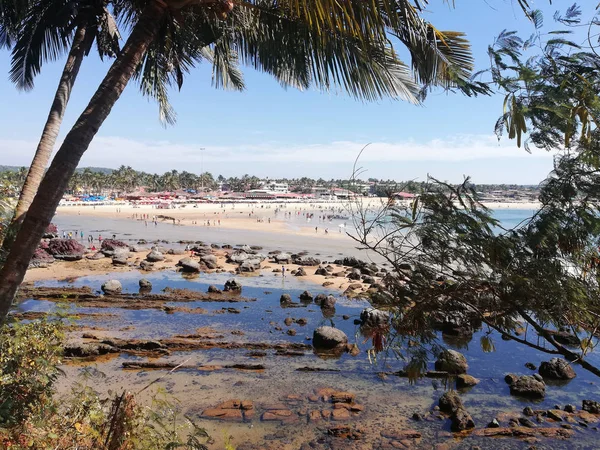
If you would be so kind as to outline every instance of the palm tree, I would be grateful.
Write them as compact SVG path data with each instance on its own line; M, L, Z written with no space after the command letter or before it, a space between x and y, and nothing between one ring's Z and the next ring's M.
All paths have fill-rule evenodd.
M399 60L389 42L389 33L393 33L410 51L415 77L424 85L437 84L469 89L468 78L472 65L469 44L459 33L442 33L418 16L419 5L427 2L422 0L415 6L408 0L382 0L377 2L322 0L285 0L278 2L251 0L237 2L235 8L229 0L150 0L142 9L127 41L86 108L64 140L44 178L0 272L0 318L5 317L27 269L30 260L82 156L132 77L146 75L143 90L166 101L166 89L171 82L181 87L185 72L207 54L202 50L206 43L212 42L213 72L218 84L238 86L241 81L235 66L238 60L272 75L283 84L305 88L314 85L323 90L342 89L356 98L370 100L389 97L418 102L419 86L409 68Z
M2 246L3 253L8 251L34 197L43 177L55 143L74 84L84 57L90 52L92 45L96 40L100 56L108 55L113 56L119 51L118 41L119 37L115 22L103 2L95 0L43 0L29 1L17 0L7 1L3 0L3 6L13 11L20 11L20 15L17 19L18 25L14 25L16 13L9 16L3 15L6 39L2 39L2 34L0 26L0 41L7 47L14 42L10 78L19 88L27 90L33 88L33 81L46 59L54 59L69 48L68 54L54 98L33 159Z

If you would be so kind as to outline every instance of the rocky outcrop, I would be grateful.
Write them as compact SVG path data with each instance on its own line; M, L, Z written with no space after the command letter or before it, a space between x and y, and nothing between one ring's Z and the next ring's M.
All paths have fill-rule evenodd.
M510 386L510 393L513 395L532 398L545 398L545 383L539 379L532 376L525 375L523 376L504 377Z
M456 385L458 389L466 388L471 387L477 385L480 381L480 380L472 376L465 374L461 374L457 376L456 381Z
M208 293L213 293L218 294L222 293L222 291L214 285L210 285L207 290Z
M260 259L249 258L242 263L240 265L237 270L241 273L245 272L247 273L254 272L261 269L261 263Z
M150 253L147 254L146 259L147 261L152 262L157 262L162 261L166 258L165 257L161 252L156 249L152 249Z
M290 304L292 303L292 299L290 295L288 294L282 294L280 298L280 303L285 305Z
M295 273L294 275L298 277L302 276L306 276L307 274L304 268L302 267L300 267Z
M435 363L435 370L448 372L450 374L461 374L467 372L468 366L465 356L458 352L450 349L446 349L440 353L439 357Z
M202 263L204 263L208 269L217 269L218 265L217 257L211 254L207 254L209 255L202 255L200 259Z
M451 423L451 431L461 431L474 428L475 424L471 416L466 409L465 409L461 399L455 391L448 391L443 394L438 403L440 410L450 415Z
M293 255L292 263L302 266L318 266L321 262L319 259L311 257L297 255Z
M348 339L345 333L338 329L328 326L323 326L314 330L313 337L313 345L316 350L332 350L344 346L348 343Z
M29 266L31 268L43 268L47 267L55 261L54 257L48 253L45 249L37 248L33 256L30 261Z
M152 283L147 279L143 278L139 280L139 289L144 291L148 292L152 290Z
M48 252L56 259L61 259L67 261L74 261L82 259L85 252L85 247L74 239L53 239L48 244Z
M379 327L387 325L389 321L390 316L388 312L370 307L363 310L360 315L360 319L363 325L369 327Z
M352 280L361 280L362 276L360 270L358 269L353 269L346 277Z
M109 280L102 284L101 289L105 294L117 294L121 293L122 289L122 286L119 280Z
M288 264L292 262L292 258L290 254L286 253L281 253L273 255L273 258L276 263L283 264Z
M200 264L196 261L189 257L185 257L178 261L177 266L179 266L180 267L182 272L191 273L196 273L200 272Z
M126 244L125 242L113 239L106 239L102 241L100 252L107 256L113 256L117 250L122 249L129 251L129 244Z
M224 286L224 291L227 292L241 292L243 286L234 279L230 279L228 280L227 280Z
M228 255L227 260L227 262L235 264L241 264L249 258L249 254L242 250L238 250Z
M559 358L553 358L549 361L542 362L539 368L539 373L542 377L546 379L561 380L567 380L575 378L576 374L571 365L566 360Z
M50 223L46 229L42 237L44 239L54 239L58 237L58 230L55 224Z
M590 400L583 400L582 403L582 410L594 414L600 414L600 403L596 401Z
M326 268L320 266L320 267L317 268L315 272L315 275L328 276L329 274L329 273Z
M311 302L313 301L313 297L311 293L309 291L305 290L302 294L300 294L299 298L301 302Z

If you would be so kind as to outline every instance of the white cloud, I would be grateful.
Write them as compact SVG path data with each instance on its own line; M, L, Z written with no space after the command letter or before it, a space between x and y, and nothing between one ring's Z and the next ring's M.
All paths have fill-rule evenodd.
M310 167L320 175L329 176L327 167L342 165L346 174L365 143L344 141L306 145L293 145L276 142L266 142L260 145L235 146L203 144L194 145L161 141L144 141L111 136L98 136L83 157L80 166L117 167L121 165L129 165L139 170L158 172L174 169L199 172L202 158L206 170L235 176L238 172L262 174L268 166L271 176L291 176L300 175L294 169ZM479 167L487 160L523 160L523 164L540 164L543 159L545 168L553 156L539 149L530 155L525 150L516 148L514 141L503 140L499 143L494 135L456 135L445 139L436 138L424 143L411 140L400 142L373 142L363 153L360 159L360 165L394 166L419 164L423 166L456 165L464 162L468 173L469 164ZM13 165L28 165L36 143L19 140L0 140L0 153L3 157L2 164ZM202 157L199 149L202 145L205 149ZM234 169L236 173L229 173L228 167Z

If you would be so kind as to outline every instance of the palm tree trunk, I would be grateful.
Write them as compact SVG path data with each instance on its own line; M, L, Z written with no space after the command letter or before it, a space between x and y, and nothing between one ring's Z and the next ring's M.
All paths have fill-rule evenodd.
M44 176L45 170L53 150L70 96L72 88L77 77L85 52L86 26L78 26L60 80L52 105L33 159L25 180L14 214L2 245L1 254L7 254L23 221Z
M31 258L36 249L45 230L54 216L56 209L81 158L128 83L141 61L149 45L155 36L166 13L166 3L153 0L145 9L118 57L114 62L88 105L66 137L43 179L19 231L5 263L0 272L0 321L6 317L18 288L24 277Z

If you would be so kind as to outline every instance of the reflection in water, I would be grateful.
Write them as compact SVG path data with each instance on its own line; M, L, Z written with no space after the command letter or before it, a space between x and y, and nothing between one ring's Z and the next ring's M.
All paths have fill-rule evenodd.
M405 370L407 361L397 357L407 355L395 349L424 350L426 370L432 370L437 347L441 342L464 353L469 365L468 373L482 382L460 395L478 427L482 427L502 411L518 412L531 404L537 409L551 409L556 404L581 404L582 399L600 399L600 390L597 378L574 366L578 376L566 384L547 383L547 397L534 403L510 395L503 378L506 373L533 374L523 365L530 361L537 366L549 356L511 341L503 341L497 334L474 329L472 335L451 336L447 333L435 332L431 341L400 335L390 325L394 315L373 327L361 320L357 325L347 318L357 316L370 305L366 301L351 300L338 297L334 308L322 308L308 302L281 304L280 299L284 293L296 300L308 285L295 278L286 279L283 290L281 277L267 276L260 278L237 278L243 285L242 296L258 299L254 302L235 305L240 314L222 312L233 305L225 302L188 302L187 308L205 308L206 314L173 313L168 315L162 310L129 310L114 308L74 307L74 311L83 313L78 323L122 338L163 339L179 334L192 334L204 327L215 329L227 342L296 343L309 344L314 329L325 324L342 330L362 352L352 357L347 348L333 353L311 352L283 356L270 349L261 353L219 348L192 352L179 352L163 357L163 361L179 363L189 359L189 365L225 365L253 363L262 356L266 370L261 374L231 370L227 371L172 373L165 383L169 391L178 397L184 411L193 413L233 398L251 399L257 402L274 403L291 394L306 396L316 388L327 387L355 392L365 411L357 423L379 438L383 429L415 428L424 434L423 448L432 448L427 443L445 441L443 421L408 422L414 412L425 413L436 403L443 390L453 384L452 380L420 378L411 385L405 376L393 376ZM209 285L223 285L231 274L206 274L190 279L169 271L145 274L133 271L70 280L76 287L89 286L96 290L107 279L119 279L125 292L138 292L140 278L148 278L156 293L167 287L206 291ZM261 422L257 417L249 429L248 425L201 421L217 437L224 427L241 442L266 443L265 436L281 432L292 444L280 448L298 449L306 439L322 436L317 424L303 422L303 427ZM123 361L140 357L120 355L97 366L107 377L94 379L94 388L108 390L115 386L138 386L153 375L148 372L122 372L121 365ZM468 439L455 448L469 448L476 443L484 448L522 448L520 441ZM56 303L30 300L20 304L22 311L47 311L56 308ZM572 447L585 446L588 437L584 429L568 442ZM368 351L380 356L370 362L367 356ZM283 325L287 316L295 319L290 326ZM588 358L598 363L598 355L591 353ZM368 440L363 448L378 448ZM44 285L65 286L55 280ZM547 448L560 448L557 442L553 441ZM493 338L493 345L478 345ZM290 329L295 330L295 335L287 334ZM104 314L96 317L84 314ZM321 293L332 293L324 288Z

